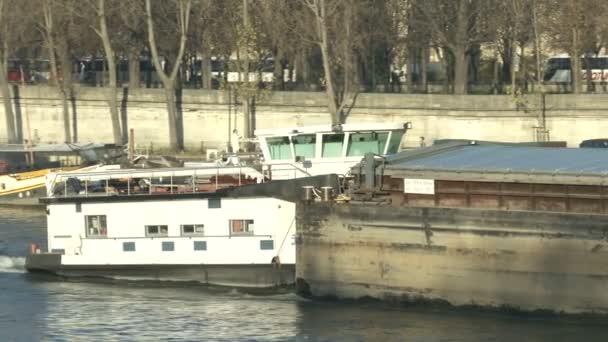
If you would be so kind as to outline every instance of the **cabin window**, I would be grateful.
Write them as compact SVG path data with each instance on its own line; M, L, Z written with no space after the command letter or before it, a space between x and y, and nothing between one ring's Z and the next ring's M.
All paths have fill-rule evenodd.
M267 138L267 144L269 149L271 160L286 160L293 159L290 141L289 136L283 137L271 137Z
M64 255L65 253L65 249L53 249L52 248L51 253L55 254L59 254Z
M175 250L174 246L174 242L172 241L163 241L162 244L162 251L173 251Z
M230 225L230 235L253 235L254 231L254 220L248 219L238 219L236 220L231 220L229 221Z
M123 242L123 251L126 252L134 252L136 250L135 247L135 242Z
M0 183L0 190L5 190L6 188L6 187L5 183Z
M107 224L106 215L85 215L85 219L86 237L107 237Z
M168 226L166 225L147 225L145 226L146 232L146 236L153 236L151 237L160 236L168 236Z
M403 134L403 131L392 131L391 137L390 138L388 147L387 152L387 154L393 154L398 153L401 142Z
M80 212L82 211L82 207L81 203L76 203L75 208L76 212Z
M260 243L260 249L263 250L273 250L274 248L274 241L272 240L261 240Z
M386 143L388 139L389 132L354 132L350 133L347 151L347 156L362 156L367 153L383 154Z
M221 198L209 198L208 201L208 208L210 209L214 209L221 208Z
M344 134L325 134L322 138L322 158L331 157L342 157L342 152L344 140Z
M181 232L183 236L194 235L204 235L204 225L202 224L184 224L186 225L181 225Z
M205 241L194 241L193 244L194 250L197 251L206 251L207 249L207 242Z
M315 158L316 138L316 134L310 134L304 135L292 136L292 141L294 145L295 157Z

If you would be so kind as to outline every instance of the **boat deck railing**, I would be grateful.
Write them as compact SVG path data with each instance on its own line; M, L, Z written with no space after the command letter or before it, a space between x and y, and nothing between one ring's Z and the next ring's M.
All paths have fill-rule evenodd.
M148 170L126 169L80 172L71 172L51 174L47 180L47 197L89 197L112 196L149 195L187 193L205 193L214 192L220 189L264 182L265 180L262 173L248 166L235 166L233 167L180 168L169 168Z

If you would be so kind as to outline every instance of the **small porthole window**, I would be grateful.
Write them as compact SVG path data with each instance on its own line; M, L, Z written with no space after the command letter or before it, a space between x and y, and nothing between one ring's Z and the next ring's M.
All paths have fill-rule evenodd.
M193 244L194 250L197 251L206 251L207 249L207 242L205 241L194 241Z
M123 242L123 251L126 252L134 252L136 250L135 247L135 242Z
M260 240L260 249L263 250L273 250L274 248L274 241L272 240Z
M208 201L208 208L210 209L214 209L221 208L221 198L209 198Z
M163 241L162 244L162 251L173 251L175 250L174 246L174 242L172 241Z

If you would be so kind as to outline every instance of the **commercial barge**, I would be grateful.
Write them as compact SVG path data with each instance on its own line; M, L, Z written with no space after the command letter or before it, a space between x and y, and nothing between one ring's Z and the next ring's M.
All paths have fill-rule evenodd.
M478 143L474 142L445 143L383 158L367 155L363 162L351 170L356 179L348 201L304 202L297 206L297 287L299 292L310 295L349 298L367 297L408 301L442 301L458 306L507 307L525 311L546 310L570 313L608 313L608 154L600 149L572 149Z

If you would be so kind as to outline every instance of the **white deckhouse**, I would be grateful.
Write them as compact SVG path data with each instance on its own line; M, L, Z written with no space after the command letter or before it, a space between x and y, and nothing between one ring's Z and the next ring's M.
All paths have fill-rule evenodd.
M268 287L293 283L295 274L295 206L303 186L329 186L339 192L339 175L343 175L367 153L387 154L396 153L407 128L404 124L374 124L370 125L345 125L341 132L334 132L328 127L299 127L294 129L260 130L256 132L264 158L260 168L242 165L151 169L115 169L51 174L47 180L47 197L41 200L46 205L48 245L43 253L35 245L27 259L26 268L30 271L42 271L68 276L90 276L177 281L194 281L209 284L244 287Z

